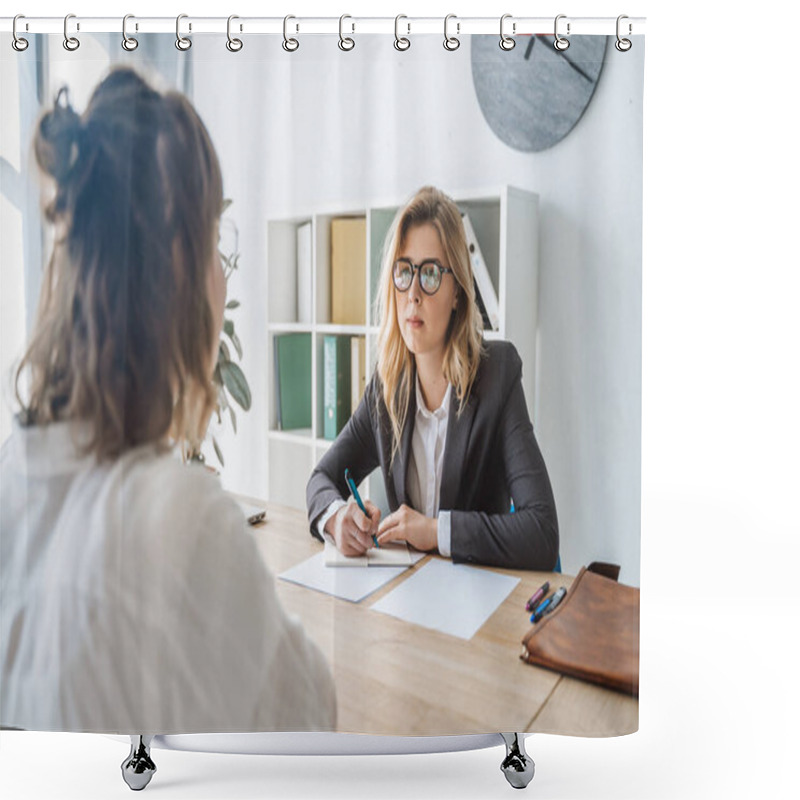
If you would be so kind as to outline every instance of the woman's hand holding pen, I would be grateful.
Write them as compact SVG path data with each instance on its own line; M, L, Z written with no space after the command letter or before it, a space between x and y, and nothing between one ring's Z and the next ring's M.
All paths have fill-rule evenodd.
M381 546L389 542L399 540L405 541L419 551L429 551L436 550L438 546L438 519L427 517L408 506L404 504L393 513L388 516L378 528L378 542Z
M367 500L364 504L369 517L361 511L356 503L349 503L338 510L327 522L324 530L333 537L337 549L346 556L361 556L369 549L374 546L372 536L377 534L381 516L381 512L374 504Z

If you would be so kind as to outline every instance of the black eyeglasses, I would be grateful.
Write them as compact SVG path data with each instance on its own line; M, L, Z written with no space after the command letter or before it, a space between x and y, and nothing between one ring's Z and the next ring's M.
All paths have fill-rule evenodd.
M435 259L427 259L417 266L409 258L400 258L393 263L393 282L398 291L404 292L408 290L412 284L415 269L419 272L419 284L423 292L428 295L434 295L440 287L443 274L452 273L452 269L444 267Z

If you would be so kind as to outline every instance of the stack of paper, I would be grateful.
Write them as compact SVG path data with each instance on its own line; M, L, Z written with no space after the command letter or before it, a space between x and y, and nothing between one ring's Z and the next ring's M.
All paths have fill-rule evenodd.
M356 567L377 566L381 567L410 566L416 563L427 554L410 550L405 542L394 542L383 545L378 548L371 548L362 556L353 557L343 555L332 542L325 541L325 564L329 567Z

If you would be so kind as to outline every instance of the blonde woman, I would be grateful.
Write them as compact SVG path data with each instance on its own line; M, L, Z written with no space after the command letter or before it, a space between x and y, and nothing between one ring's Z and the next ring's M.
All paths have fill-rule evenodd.
M379 291L380 323L377 366L358 408L312 474L307 487L308 514L313 536L330 538L344 555L361 555L374 545L403 540L420 551L436 551L455 560L511 568L550 570L557 564L559 544L556 510L547 471L529 419L521 381L522 363L512 343L502 341L484 342L464 230L459 210L452 200L434 187L424 187L399 211L388 237ZM365 501L366 515L347 497L346 468L357 484L379 466L382 472L391 513L384 520L375 504Z
M131 69L117 69L98 85L83 115L73 111L63 90L39 123L34 143L38 164L56 183L46 217L57 226L57 239L44 278L37 321L16 377L21 414L0 455L0 726L26 729L142 733L334 729L335 693L329 669L320 651L283 609L242 513L214 476L198 465L183 465L172 449L185 442L191 449L201 440L217 397L212 380L225 306L225 282L217 250L218 225L223 199L219 163L208 133L187 98L175 92L157 93Z

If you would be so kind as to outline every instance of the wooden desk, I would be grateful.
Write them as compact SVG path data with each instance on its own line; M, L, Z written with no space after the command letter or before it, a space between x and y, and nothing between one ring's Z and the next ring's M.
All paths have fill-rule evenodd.
M300 617L307 631L324 652L333 671L337 691L339 732L393 735L440 735L496 732L545 732L606 737L632 732L638 729L638 702L632 698L526 664L520 660L521 641L530 626L524 603L545 580L569 587L572 577L538 572L491 569L521 578L520 583L469 642L371 610L371 605L437 556L428 556L357 605L283 580L276 580L278 594L287 611ZM264 560L275 576L321 550L323 545L310 535L304 513L269 503L266 521L252 528Z

